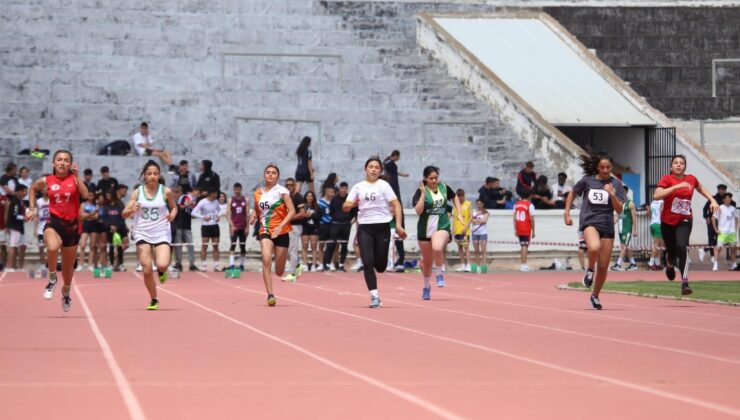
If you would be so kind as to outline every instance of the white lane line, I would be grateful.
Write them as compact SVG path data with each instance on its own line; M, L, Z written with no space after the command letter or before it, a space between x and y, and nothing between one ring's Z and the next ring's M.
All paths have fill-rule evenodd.
M367 383L381 390L400 398L417 406L437 416L447 419L463 419L463 417L420 397L392 386L384 382L349 368L317 354L307 349L289 341L268 333L258 328L229 316L223 313L164 288L158 289L163 292L171 295L213 314L271 340L277 342L329 367ZM201 274L205 277L210 279L207 275Z
M589 338L599 340L647 348L701 358L719 362L740 365L740 360L730 359L698 352L656 345L611 337L602 336L571 330L504 318L444 308L398 300L385 297L383 301L393 302L435 311L458 314L477 318L497 321L539 329ZM296 286L313 288L342 295L349 295L365 297L365 294L346 292L341 290L331 289L324 286L318 286L301 283L296 283ZM411 290L400 286L395 289L408 292L414 292ZM334 274L327 274L330 276L342 279L347 278Z
M78 286L74 285L75 292L79 298L81 306L86 315L89 324L102 351L105 360L113 375L114 379L128 411L131 419L136 420L146 420L146 417L137 398L136 397L127 379L115 358L110 346L101 331Z
M516 303L499 300L480 298L464 295L459 295L447 292L438 291L437 294L463 299L496 304L503 305L521 307L532 309L572 314L583 316L587 316L611 319L635 323L696 331L713 334L735 337L740 337L740 334L722 331L658 322L607 315L600 313L596 313L601 311L570 310L541 306Z
M740 418L740 410L734 408L691 397L657 389L604 375L596 374L551 363L478 344L439 335L383 321L312 304L288 298L282 297L281 299L315 309L345 316L396 329L418 335L494 354L533 365L546 368L605 383L683 403L734 416ZM212 281L252 293L261 294L261 293L241 286L237 286L208 277Z

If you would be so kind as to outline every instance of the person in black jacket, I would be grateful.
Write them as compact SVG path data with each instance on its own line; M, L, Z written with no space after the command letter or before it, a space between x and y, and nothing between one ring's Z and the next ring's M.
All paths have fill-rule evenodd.
M337 244L340 244L340 255L337 270L342 272L346 271L344 267L348 250L348 245L350 234L352 224L357 212L356 207L346 213L342 208L348 193L348 184L341 181L338 194L333 197L330 203L330 212L332 219L332 223L330 229L330 239L325 250L323 262L325 271L332 259Z
M303 229L301 234L302 250L302 260L307 266L305 271L312 271L313 265L318 266L318 228L322 215L315 193L309 190L304 196L305 208L305 212L306 216L303 220ZM311 259L309 263L308 254L309 243L311 247Z
M196 184L198 188L201 192L201 197L205 197L207 195L207 191L210 190L220 191L220 178L218 174L212 170L213 161L208 160L203 160L201 163L201 173Z

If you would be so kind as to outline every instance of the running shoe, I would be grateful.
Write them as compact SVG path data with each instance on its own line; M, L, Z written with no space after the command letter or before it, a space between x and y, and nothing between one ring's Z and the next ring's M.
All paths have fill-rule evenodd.
M222 270L220 263L214 263L213 266L213 271L216 272L221 272L225 270L223 268Z
M181 263L176 263L174 266L174 270L182 272L183 271L183 267Z
M156 299L152 299L150 303L147 307L146 309L151 311L152 310L157 310L159 307L159 303L158 299L154 298Z
M160 284L165 284L169 278L169 274L168 271L165 270L164 272L159 274L159 280Z
M423 288L422 295L422 299L425 300L430 300L431 296L431 286L426 286Z
M632 263L624 270L627 271L634 271L638 270L638 268L637 264L633 263Z
M594 273L593 269L587 269L582 281L582 283L584 287L589 288L591 287L593 283Z
M142 264L138 263L135 270L137 272L142 272L143 270Z
M78 265L75 269L74 271L76 272L80 272L84 270L84 266L82 265Z
M445 287L446 283L444 277L445 276L441 273L436 275L436 282L438 287Z
M681 294L685 296L690 295L694 292L693 291L689 285L687 281L685 282L683 282L681 288Z
M718 266L718 262L715 261L713 264L712 272L713 271L717 271L719 270Z
M363 267L363 266L360 260L357 260L356 262L351 268L352 271L362 271Z
M603 307L602 306L598 297L591 295L590 297L590 301L593 309L596 310L602 310Z
M202 271L196 266L197 265L192 264L189 267L189 271L194 272Z
M291 282L291 283L296 281L296 276L292 274L289 273L280 278L282 279L280 280L287 282Z
M703 248L699 248L698 253L699 259L702 263L704 261L705 257L705 250Z
M317 272L323 272L324 270L324 266L320 264L316 264L315 269L313 269Z
M268 306L270 306L272 307L276 305L276 300L273 294L269 294L267 300Z
M295 275L296 280L299 276L300 277L304 270L303 265L300 265L300 264L296 267L295 274Z
M118 265L118 271L120 272L124 272L126 271L126 267L125 264L122 264ZM152 268L156 270L156 267L154 267Z
M609 268L613 271L620 271L622 270L622 266L620 264L616 264L616 263Z
M532 270L531 269L528 265L524 264L523 263L520 267L520 271L524 272L528 272Z
M669 281L674 281L676 275L675 271L675 267L671 266L666 266L665 272L666 276Z
M346 272L346 270L343 264L340 264L337 269L337 271L342 272Z
M46 287L45 288L44 293L43 295L46 300L48 300L52 299L53 295L53 291L57 283L57 273L55 272L50 272L49 275L49 281Z
M381 299L378 297L371 297L371 301L369 305L367 306L370 308L379 308L383 306L382 303Z
M198 267L198 271L206 272L207 271L207 267L205 262L201 262L200 266Z
M64 292L62 292L62 307L64 312L68 312L70 310L71 304L71 299L69 295L64 296Z

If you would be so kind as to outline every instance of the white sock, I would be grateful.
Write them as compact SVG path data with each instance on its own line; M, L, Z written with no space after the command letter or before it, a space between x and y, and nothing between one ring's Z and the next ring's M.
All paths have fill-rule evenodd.
M369 291L370 293L371 298L378 298L379 296L378 289L374 289Z
M240 255L240 265L245 265L245 257L244 255Z
M438 274L439 270L439 268L435 265L434 264L432 268L432 272L434 275Z
M441 273L445 273L446 269L445 270L445 266L443 263L442 266L440 268Z
M630 264L635 265L636 263L635 259L634 258L633 256L631 259L630 257Z
M232 266L234 265L235 258L234 255L230 255L229 258L229 265Z
M652 265L657 265L657 262L656 262L654 257L651 257L650 260L649 265L654 266Z
M621 257L617 259L616 265L622 266L621 265L623 264L623 260Z
M431 277L423 277L424 282L424 286L425 288L430 287L431 281Z

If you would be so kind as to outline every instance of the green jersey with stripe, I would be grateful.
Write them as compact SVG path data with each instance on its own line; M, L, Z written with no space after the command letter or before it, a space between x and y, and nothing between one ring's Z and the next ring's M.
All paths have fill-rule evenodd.
M426 239L430 239L433 234L438 231L451 231L451 223L447 209L447 205L449 198L449 186L439 182L437 191L432 191L427 187L424 188L424 211L419 217L417 225L417 237L422 240Z
M633 220L631 211L630 206L632 202L630 199L626 199L623 206L623 209L619 216L620 228L620 233L625 233L623 234L631 233L634 221Z

